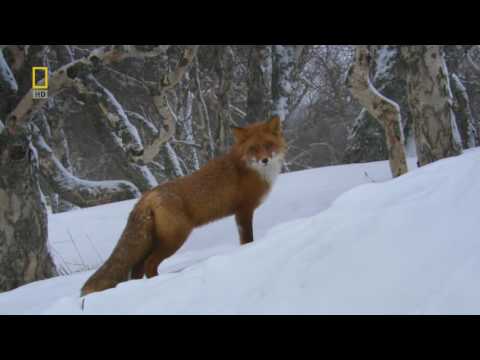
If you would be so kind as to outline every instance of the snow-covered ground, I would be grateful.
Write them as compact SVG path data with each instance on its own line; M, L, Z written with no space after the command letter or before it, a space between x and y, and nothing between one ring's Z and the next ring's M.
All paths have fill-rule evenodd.
M231 217L196 230L181 250L160 265L160 275L152 279L134 280L120 284L116 288L86 296L83 310L80 305L79 290L92 271L80 272L30 284L0 295L0 313L81 314L266 314L480 314L480 290L476 284L480 274L480 239L478 233L480 194L480 149L476 148L458 157L442 160L416 170L414 158L409 161L410 173L390 181L388 162L382 162L328 167L281 175L267 202L256 213L254 228L256 242L242 247L238 246L236 228ZM129 201L50 216L50 244L57 264L68 271L95 268L107 257L118 239L134 202Z

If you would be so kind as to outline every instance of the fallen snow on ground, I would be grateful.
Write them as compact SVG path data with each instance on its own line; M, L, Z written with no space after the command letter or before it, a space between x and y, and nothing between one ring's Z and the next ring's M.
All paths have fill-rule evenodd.
M443 160L415 170L414 160L409 161L410 173L390 181L388 162L327 167L282 175L268 200L255 214L255 243L239 247L235 227L231 218L209 225L194 232L181 251L160 266L160 275L152 279L134 280L119 284L116 288L86 296L83 310L77 293L92 271L35 282L0 295L0 313L81 314L430 314L480 314L480 291L476 283L480 273L480 239L478 235L478 205L480 201L480 149L476 148L458 157ZM84 266L96 266L109 254L122 230L134 202L125 202L50 216L50 237L57 264L67 264L75 261Z

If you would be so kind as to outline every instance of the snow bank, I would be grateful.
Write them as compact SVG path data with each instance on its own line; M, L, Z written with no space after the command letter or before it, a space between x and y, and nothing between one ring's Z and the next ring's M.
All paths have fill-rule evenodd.
M260 240L272 226L294 219L311 216L329 207L340 194L358 185L375 181L380 182L391 178L388 162L381 161L371 163L334 166L284 174L280 176L267 200L256 212L254 220L254 238ZM58 214L49 215L49 235L50 247L57 265L69 272L74 272L97 268L109 256L122 232L130 212L137 200L131 200ZM194 231L179 252L161 264L160 271L172 271L212 255L236 250L239 246L236 226L233 218L227 218ZM410 158L409 168L414 168L415 160Z
M82 313L77 292L89 274L85 273L34 283L0 295L0 312L20 312L50 314L309 314L463 314L480 313L480 291L476 283L480 273L480 240L478 236L478 205L480 201L480 149L476 148L458 157L442 160L390 181L369 183L351 189L336 199L328 209L309 217L298 216L295 220L269 227L258 241L197 263L180 272L164 273L155 278L130 281L109 290L87 296ZM323 194L310 195L304 188L316 188L311 179L320 180L312 174L328 169L320 169L290 174L279 178L278 191L284 195L291 191L295 193L289 200L312 205L328 192L325 185L349 181L335 174L351 166L328 168L332 177L319 182L318 187L325 186ZM36 297L35 307L28 304L27 297ZM270 208L272 218L277 210L282 215L282 208ZM282 197L272 194L271 204Z

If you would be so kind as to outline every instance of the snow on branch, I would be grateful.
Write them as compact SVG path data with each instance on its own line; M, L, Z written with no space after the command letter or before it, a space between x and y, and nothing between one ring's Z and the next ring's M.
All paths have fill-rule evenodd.
M77 90L81 93L95 96L97 105L105 116L109 127L113 132L112 134L115 140L122 148L127 155L137 156L142 154L144 150L141 138L135 126L131 124L125 111L113 94L96 79L91 73L81 78L82 84L77 86Z
M454 96L454 109L457 113L456 120L462 134L463 145L467 148L471 148L476 146L478 137L477 130L475 127L476 121L472 113L470 105L470 100L466 89L459 78L454 72L450 76L450 82L452 93Z
M172 138L175 132L175 117L168 103L167 96L168 91L174 87L181 79L196 55L199 45L193 45L186 48L174 71L166 74L156 87L149 87L157 113L164 119L163 129L162 130L152 143L146 146L142 155L137 157L136 158L144 163L150 163L159 152L161 148L165 143Z
M117 63L131 57L141 57L142 49L132 45L113 45L98 48L90 52L87 56L67 64L61 67L49 75L49 96L52 97L65 88L74 86L76 83L81 82L80 77L97 72L105 65ZM47 99L39 100L41 99L34 100L32 96L33 91L31 88L19 102L16 107L8 116L5 124L10 132L15 132L16 126L22 126L30 119L31 115L37 111L46 103ZM167 46L157 45L153 48L149 48L144 53L144 57L148 57L164 52ZM44 80L40 80L38 84L42 85Z
M40 169L42 173L53 189L57 193L64 199L80 207L87 207L136 198L141 195L138 189L131 183L127 181L89 181L78 178L69 172L56 157L41 135L39 130L34 125L33 138L33 143L38 153Z
M181 166L180 163L178 156L175 151L173 147L167 141L166 146L168 157L172 165L174 172L177 177L181 177L185 175Z
M406 157L403 142L403 133L401 123L400 109L398 105L378 92L371 82L369 76L371 56L367 45L357 45L355 57L355 61L350 68L347 75L347 85L352 94L383 127L385 129L387 146L389 150L389 157L391 170L394 177L402 175L408 171L406 161Z
M11 70L4 57L3 52L4 51L0 50L0 89L6 89L10 92L15 94L18 90L18 85L16 80Z
M397 46L380 45L378 47L378 51L376 69L373 81L378 87L378 91L382 91L390 81L394 81L394 69L398 61L399 57L399 50Z
M110 121L118 126L116 130L127 136L126 145L133 161L145 164L151 162L158 153L161 147L174 135L175 127L175 120L167 101L167 92L179 82L190 65L198 50L198 45L187 46L181 58L174 71L166 73L159 83L154 85L148 84L152 99L158 113L164 120L163 129L151 144L143 148L136 130L131 125L126 114L110 92L90 79L90 87L96 87L103 102L103 109ZM105 65L116 63L128 58L142 58L158 56L168 49L169 45L113 45L95 49L86 56L61 67L49 75L49 96L51 97L67 87L85 87L84 81L97 72ZM32 96L32 89L20 101L15 108L8 116L5 124L10 132L14 134L16 127L25 125L34 113L45 104L47 100L34 100ZM42 79L39 84L43 83Z
M135 112L127 110L124 112L127 114L129 118L134 119L141 122L144 126L148 128L153 135L158 135L159 131L155 124L144 116L136 112Z

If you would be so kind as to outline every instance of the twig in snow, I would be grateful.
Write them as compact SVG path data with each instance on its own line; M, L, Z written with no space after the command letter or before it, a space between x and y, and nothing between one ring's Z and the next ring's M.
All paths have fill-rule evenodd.
M374 180L370 177L366 171L364 173L365 177L371 181L373 183L375 183L375 180Z
M99 252L96 247L95 247L93 242L89 236L88 237L88 233L86 236L95 252L100 261L100 263L103 263L104 261L101 256Z
M69 230L67 228L67 233L68 233L71 240L81 261L81 264L85 267L87 266L82 256L81 255L79 250Z

